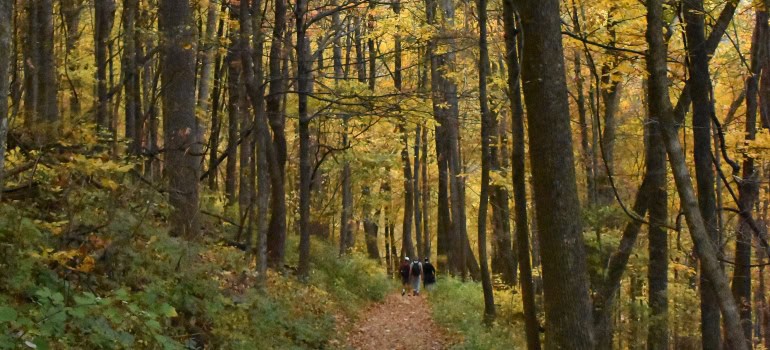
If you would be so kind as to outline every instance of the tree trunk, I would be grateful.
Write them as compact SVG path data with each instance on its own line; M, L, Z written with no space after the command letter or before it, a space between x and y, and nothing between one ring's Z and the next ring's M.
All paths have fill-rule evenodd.
M582 73L582 64L580 50L575 50L573 61L577 100L576 100L578 111L578 120L580 128L581 154L587 186L586 202L590 208L595 205L597 200L595 169L592 162L594 150L589 145L589 137L586 104L584 90L584 79ZM573 24L577 33L583 35L577 7L573 2L572 13Z
M217 32L218 3L214 1L210 1L208 7L206 22L205 33L202 42L203 47L201 48L202 54L200 72L198 83L197 107L200 108L203 115L207 115L211 107L210 98L210 94L211 84L210 80L214 67L214 56L218 48L219 37L215 36Z
M747 140L754 140L757 132L757 119L758 109L763 113L759 107L758 96L765 103L765 96L758 94L760 75L765 70L770 68L767 64L768 57L766 50L770 32L768 25L768 12L762 5L758 5L756 12L756 22L752 39L751 56L751 73L746 82L746 116L745 131ZM740 309L742 326L743 325L746 338L751 340L751 249L753 233L745 217L740 215L735 251L735 263L732 284L732 290L734 298ZM750 216L759 194L759 176L752 157L745 155L742 167L741 180L738 187L739 193L738 204L744 215ZM693 91L693 104L697 103Z
M428 139L428 128L423 126L422 133L422 156L421 154L422 172L422 216L423 220L422 222L424 238L424 245L423 256L428 259L432 258L432 237L430 227L430 215L429 206L431 195L429 184L427 167L428 163L428 147L427 143Z
M236 204L236 191L238 180L237 174L238 154L238 142L240 130L240 125L239 123L242 118L244 104L242 90L243 85L242 80L241 48L237 37L237 33L231 33L232 43L229 49L227 60L228 72L228 80L227 84L228 90L228 142L226 150L227 160L225 175L225 192L228 206Z
M310 210L312 165L311 161L310 132L309 127L311 119L308 110L308 97L311 85L311 74L312 58L309 51L309 43L307 35L307 28L305 24L308 7L308 0L298 0L295 7L296 37L298 107L299 165L299 232L300 236L298 276L305 281L309 275L310 261Z
M487 39L487 0L477 0L479 35L479 59L478 63L479 75L479 101L481 116L481 161L482 167L480 197L477 225L478 231L478 244L479 258L484 299L484 322L487 326L491 326L495 318L495 307L492 283L488 266L486 232L487 216L488 209L491 160L490 140L496 127L488 105L487 86L487 80L489 68L489 57Z
M218 160L218 154L222 124L222 120L220 116L220 110L221 98L223 97L222 80L223 67L222 64L222 54L218 51L218 45L215 54L213 91L212 96L212 112L211 131L209 139L209 170L208 185L211 190L217 190L218 170L219 163ZM222 15L219 20L216 37L218 42L223 37L225 20L224 11L223 6Z
M6 143L9 125L8 121L9 111L8 98L10 86L10 81L9 77L12 48L12 44L14 33L12 26L14 10L14 1L4 1L0 3L0 98L0 128L0 198L1 200L4 187L4 176Z
M511 158L513 187L515 207L516 243L520 276L519 281L522 293L522 299L525 321L525 330L528 350L537 350L541 349L539 330L535 300L535 292L532 277L532 268L530 258L529 231L528 219L525 168L524 115L520 87L520 67L516 37L518 31L516 23L515 6L513 0L504 0L503 4L507 73L507 82L511 111L511 117L513 144Z
M173 209L169 218L171 235L194 239L199 234L199 196L198 183L200 168L200 150L195 113L195 57L196 35L192 26L192 11L188 0L160 0L159 23L163 37L161 58L163 87L161 94L163 105L166 174L169 180L169 201Z
M576 185L569 114L569 108L565 76L559 12L559 0L546 0L537 2L516 1L522 17L522 27L525 37L522 60L522 82L528 115L535 116L529 119L528 128L535 200L541 250L545 300L545 311L547 328L546 343L547 348L593 349L593 330L585 325L591 325L591 316L585 248L583 244L579 202Z
M690 80L690 94L692 98L693 114L693 122L694 156L699 208L713 246L719 246L716 217L716 206L714 188L715 177L711 159L711 117L713 113L713 103L710 98L711 94L711 85L705 41L703 0L685 0L683 4L683 10L687 43ZM710 280L701 273L700 282L701 304L701 328L703 349L717 349L721 348L720 331L720 318L718 302Z
M407 130L405 117L399 116L400 119L398 127L401 134L401 139L402 145L401 156L403 176L404 202L404 209L402 231L402 255L408 256L414 259L420 258L415 254L415 250L412 239L412 228L414 209L414 186L408 148L408 143L409 135ZM402 52L400 35L395 35L394 68L394 86L397 92L401 92L402 86L401 57ZM400 0L393 1L393 10L397 17L400 12ZM374 56L370 56L370 70L374 65Z
M97 93L97 100L95 108L96 114L96 124L102 132L108 132L112 133L112 117L110 114L110 97L108 92L107 77L107 65L110 58L108 55L108 46L113 25L116 5L114 0L104 0L94 2L94 33Z
M422 126L418 125L415 131L414 146L413 145L414 174L412 184L413 197L414 221L416 248L415 255L424 258L428 257L425 254L422 222L421 193L420 183L421 179L421 168L425 165L421 163L420 153Z
M649 46L647 65L649 75L649 102L651 111L659 111L652 117L659 120L666 149L683 209L696 251L701 261L702 272L712 283L711 285L717 297L725 322L726 335L733 349L747 349L747 345L740 322L739 311L729 289L729 285L717 259L717 252L710 240L705 223L698 207L698 203L676 130L674 116L668 95L667 54L662 31L663 25L663 8L661 0L650 0L647 4L647 18L648 22L646 36Z
M83 0L63 0L61 3L61 11L64 18L64 24L66 28L66 48L65 53L66 69L70 75L70 86L72 91L69 102L70 113L72 117L80 116L81 108L80 97L78 91L82 86L82 80L78 74L72 74L80 69L82 63L78 60L71 57L81 36L80 25L81 14L84 7ZM124 3L124 11L131 11L132 5L129 1ZM136 5L132 7L137 11Z
M141 114L140 85L137 57L136 22L136 18L139 4L138 0L124 0L123 5L123 22L124 52L122 68L123 69L125 96L125 137L129 141L128 154L139 154L141 150L141 129L140 118Z
M41 0L32 0L25 3L25 8L27 25L26 32L23 37L24 63L24 82L23 86L24 98L25 127L32 129L36 123L40 121L38 102L40 93L39 87L41 60L41 28L37 13L41 11ZM44 135L37 135L34 139L36 144L40 144Z
M651 350L668 350L668 296L667 291L668 269L668 231L665 227L668 220L668 199L666 155L658 119L655 115L657 111L652 104L648 104L648 121L646 131L648 137L645 146L646 151L645 164L649 184L646 189L639 189L650 192L647 196L649 212L648 243L649 264L648 271L648 295L650 311L649 331L647 337L647 348Z
M284 36L288 37L286 30L286 2L282 0L275 0L274 5L274 17L271 47L269 54L269 90L266 100L267 115L272 131L274 156L277 161L275 171L281 176L271 177L271 215L268 233L268 262L271 267L282 269L285 255L286 227L285 170L287 158L287 150L285 130L285 118L281 108L281 101L285 94L286 81L283 76L281 64L288 51L289 47L284 50L283 45Z

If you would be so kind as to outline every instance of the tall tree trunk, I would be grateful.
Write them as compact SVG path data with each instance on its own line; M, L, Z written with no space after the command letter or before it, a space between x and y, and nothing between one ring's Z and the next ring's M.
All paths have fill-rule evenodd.
M238 142L240 130L240 125L239 123L242 118L242 111L244 104L242 90L242 79L241 49L240 44L237 38L237 33L231 33L232 43L227 57L228 75L228 142L226 150L227 160L225 175L225 192L227 200L227 205L234 205L236 201L236 192L238 180L237 174L238 154Z
M38 136L38 140L43 143L53 141L57 133L59 120L58 99L58 84L56 64L56 58L54 52L54 45L53 0L33 0L37 8L35 12L36 18L36 24L34 30L38 31L35 37L38 63L33 69L37 71L36 91L37 100L34 104L36 110L34 115L46 123L45 132Z
M173 209L169 218L171 235L195 239L199 234L199 194L198 183L200 168L200 150L195 113L195 58L196 34L192 26L192 11L188 0L160 0L159 23L163 35L161 60L163 88L161 92L163 107L164 123L165 167L169 182L169 201Z
M415 130L415 134L413 150L414 168L414 174L412 183L413 199L415 238L416 246L415 255L423 258L427 257L424 253L424 243L422 222L421 193L420 183L421 179L421 169L424 165L421 162L420 154L422 126L418 125Z
M545 300L545 312L548 329L545 345L549 348L592 349L594 344L592 329L585 326L591 324L591 310L589 296L587 267L583 242L579 203L576 187L568 102L559 14L559 0L546 0L537 2L515 1L522 17L522 27L525 37L522 60L522 82L528 115L537 117L529 118L528 127L535 202L537 209L537 223L542 247L541 251Z
M271 148L272 144L269 139L268 124L265 111L263 78L264 78L263 68L264 36L261 29L263 25L263 17L251 18L250 12L261 14L261 1L254 1L250 10L247 2L242 2L240 10L242 59L246 89L254 114L252 130L246 137L253 153L249 166L250 177L248 181L251 200L249 212L250 221L255 221L256 231L250 242L256 242L251 253L257 257L257 270L260 280L260 284L264 287L266 282L267 258L267 238L268 222L267 218L269 193L269 177L278 174L268 174L268 169L276 169L270 166L275 160L270 160ZM253 46L248 42L251 36Z
M271 215L268 233L268 259L269 265L279 269L283 267L285 254L286 226L285 170L287 158L287 150L285 130L285 117L281 107L281 102L285 95L286 80L284 79L281 64L288 53L289 47L283 47L283 40L288 39L288 33L286 33L286 17L287 9L285 0L275 0L274 5L274 14L273 29L269 59L269 90L266 100L267 115L272 131L274 156L277 161L276 165L279 176L271 177Z
M310 260L310 210L311 188L311 173L312 169L311 158L310 132L309 128L311 119L308 109L308 97L312 82L311 68L312 62L307 34L306 18L308 9L308 0L298 0L295 7L296 37L298 107L299 165L299 232L300 238L298 276L304 280L309 276Z
M741 311L741 320L746 338L751 340L751 249L753 233L744 215L750 216L759 194L758 172L755 168L754 159L746 154L742 166L742 179L739 183L739 208L744 212L739 220L738 233L735 250L735 264L732 285L733 296ZM746 116L745 131L747 140L755 140L757 129L757 118L758 110L767 113L759 105L758 96L765 105L766 96L758 94L760 75L770 67L767 63L768 58L767 47L770 31L768 27L768 11L763 5L757 5L755 26L752 39L751 58L751 73L746 82ZM693 104L696 105L695 93L693 92Z
M9 111L8 98L10 86L10 71L12 54L12 43L14 35L13 27L14 1L4 1L0 3L0 105L0 200L2 197L4 186L4 176L6 143L9 125L8 121Z
M415 250L412 239L412 228L414 209L414 180L409 156L408 145L409 135L407 129L405 116L399 115L399 123L398 127L401 134L401 139L402 145L401 156L403 176L404 202L404 209L402 231L402 255L408 256L414 259L419 258L415 254ZM394 86L397 92L401 94L402 86L402 67L401 58L402 52L400 35L395 35L394 66ZM400 0L393 0L393 10L397 17L400 12ZM373 63L370 67L374 67Z
M500 274L502 282L514 287L517 283L517 259L514 249L514 245L511 239L510 211L509 206L509 194L507 188L501 184L492 184L490 191L490 201L492 209L493 235L493 252L491 260L493 273ZM494 112L491 116L492 120L494 137L490 139L490 163L491 170L499 173L503 179L507 176L505 169L508 168L507 131L506 124L503 119L498 123L496 119L497 115Z
M217 190L218 173L217 169L219 164L218 159L218 155L222 125L222 120L220 116L220 110L221 98L223 97L222 80L223 67L222 62L222 54L218 51L218 45L215 54L213 90L212 97L212 112L211 131L209 139L209 170L208 185L211 190ZM218 44L224 33L225 15L224 17L225 6L223 6L222 14L219 19L216 37Z
M703 0L684 0L682 11L684 16L688 53L690 89L693 108L693 121L694 157L699 208L713 246L719 246L716 217L715 188L714 172L711 159L711 117L714 112L711 97L711 84L709 72L708 57L705 45L705 30ZM700 282L701 304L701 328L703 349L717 349L721 348L720 331L720 318L718 302L710 280L701 273ZM748 322L750 328L750 320L743 320Z
M72 74L78 71L81 67L81 62L77 59L72 59L72 52L74 51L81 36L80 25L81 14L84 7L83 0L63 0L61 3L61 11L64 18L64 22L66 29L66 45L65 54L66 68L70 77L70 87L72 91L69 102L69 107L71 116L78 116L81 111L80 97L78 91L82 86L82 80L78 74ZM124 3L124 9L131 9L132 4Z
M350 161L345 158L340 178L342 190L342 207L340 225L340 255L344 254L353 248L353 206L351 171ZM342 53L342 44L339 36L335 36L333 40L333 63L335 86L338 86L346 78L346 74L343 70ZM345 149L349 147L348 132L348 115L342 114L337 116L343 121L342 142L341 148ZM338 30L343 30L339 12L332 14L332 26ZM368 218L369 213L365 213Z
M218 8L219 4L214 1L210 1L208 7L206 19L205 33L202 42L203 47L201 48L202 54L200 72L198 83L197 107L201 109L203 115L207 115L211 107L210 98L211 83L210 80L214 67L214 56L218 48L219 37L215 36L217 33L217 26Z
M24 82L23 86L24 96L24 105L25 127L32 129L35 123L39 122L41 117L38 113L39 87L41 60L41 28L38 18L38 14L41 10L41 0L33 0L25 2L25 8L27 25L26 32L23 36L24 66ZM39 135L34 138L37 145L42 141L43 135Z
M520 276L519 281L522 293L522 298L525 320L525 330L528 350L537 350L541 348L535 298L535 292L532 277L532 268L530 258L529 231L527 207L524 129L524 113L521 96L520 83L520 66L518 54L518 46L516 40L517 30L514 0L504 0L503 5L503 18L504 22L508 89L511 110L513 146L511 157L513 187L515 207L516 243Z
M649 102L651 111L658 111L652 117L659 121L668 156L685 216L696 251L701 261L702 273L712 282L711 286L716 294L725 322L726 335L733 349L748 349L740 322L739 310L730 292L728 282L718 262L716 249L710 241L706 225L698 207L698 203L676 130L673 111L668 94L667 59L667 52L662 31L663 25L663 8L661 0L649 0L647 4L647 29L646 36L649 47L647 61L647 67L649 75Z
M491 326L495 317L495 309L493 288L488 265L486 233L487 215L489 203L491 158L490 141L496 128L496 124L493 120L488 104L487 87L487 80L489 69L489 57L487 39L487 0L477 0L479 35L479 59L478 63L479 77L479 101L481 116L481 161L482 167L480 197L477 225L478 231L478 244L479 258L484 299L484 321L486 325Z
M582 72L582 67L581 54L579 50L575 50L573 60L577 100L578 115L580 128L581 156L585 172L587 188L586 202L589 207L594 206L597 200L595 169L594 169L592 160L594 157L593 150L589 145L589 137L586 104L584 90L584 78ZM582 34L580 19L577 7L573 1L572 10L572 18L575 32Z
M422 133L422 140L421 144L422 150L421 158L422 168L421 167L422 175L422 214L423 221L422 222L424 238L424 244L423 257L431 259L432 253L432 237L430 227L430 215L429 206L431 195L428 178L428 143L427 145L428 137L428 128L423 126Z
M648 137L645 144L646 154L646 176L649 180L647 200L649 209L648 252L649 257L648 278L648 295L650 311L649 331L647 337L647 348L651 350L668 350L668 296L667 291L668 269L668 232L665 226L668 220L668 200L667 177L666 154L658 119L655 115L657 110L652 109L652 105L648 103L648 121L646 131Z
M122 69L123 69L125 96L125 136L129 141L128 154L139 154L141 150L141 140L142 136L140 121L141 112L140 85L138 65L137 47L136 18L138 11L139 0L124 0L123 5L123 22L124 50Z
M94 2L95 13L94 18L95 25L94 32L97 90L97 99L95 108L96 114L96 123L102 132L112 132L112 117L110 114L110 102L109 89L107 79L107 64L110 59L108 50L108 46L113 25L116 5L114 0L103 0Z
M621 58L615 53L610 51L608 60L601 67L601 85L600 92L604 110L604 130L596 130L602 134L595 136L601 140L600 146L601 150L600 155L604 164L597 169L598 176L596 185L597 195L597 201L599 205L610 205L615 201L614 191L609 178L613 172L615 142L618 122L617 117L622 86L620 74L617 70ZM618 8L614 5L610 5L606 27L609 37L609 46L614 47L617 41L616 28L617 22L615 18Z

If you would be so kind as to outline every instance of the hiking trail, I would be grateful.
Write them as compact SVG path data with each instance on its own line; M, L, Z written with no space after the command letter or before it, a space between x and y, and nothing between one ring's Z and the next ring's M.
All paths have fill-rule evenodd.
M434 323L429 305L425 295L415 296L402 296L400 292L389 294L382 303L375 304L365 311L347 335L345 341L347 349L367 350L371 349L416 350L431 350L448 349L453 342L446 330Z

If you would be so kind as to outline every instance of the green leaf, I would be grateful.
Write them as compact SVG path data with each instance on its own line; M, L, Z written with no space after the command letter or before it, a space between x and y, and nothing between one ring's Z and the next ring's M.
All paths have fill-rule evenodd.
M16 310L10 307L2 306L0 306L0 323L11 322L16 320L18 316Z
M173 317L171 318L178 316L178 315L174 307L166 303L165 303L163 304L162 304L159 310L161 314L167 317Z

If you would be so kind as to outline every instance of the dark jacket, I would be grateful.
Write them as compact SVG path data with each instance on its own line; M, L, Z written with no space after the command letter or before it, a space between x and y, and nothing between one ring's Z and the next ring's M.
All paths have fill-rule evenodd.
M401 276L403 284L404 283L408 283L409 279L410 267L410 263L404 260L402 260L402 261L399 268L399 272Z
M436 283L436 270L433 265L429 262L425 262L424 264L423 262L423 272L424 274L423 281L426 284Z

